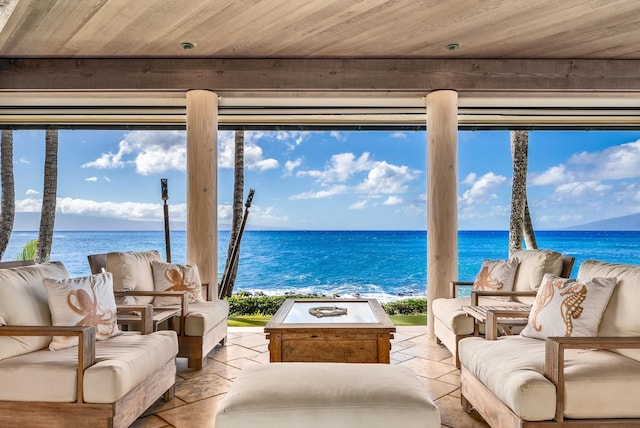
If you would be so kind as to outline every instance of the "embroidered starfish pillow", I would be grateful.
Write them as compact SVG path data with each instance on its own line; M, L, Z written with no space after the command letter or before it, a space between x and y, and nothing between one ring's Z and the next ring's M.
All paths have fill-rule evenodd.
M543 339L547 337L592 337L597 336L600 321L615 287L617 283L617 279L613 277L606 278L602 277L577 279L570 279L558 277L550 274L545 274L530 313L528 323L520 334L524 336Z

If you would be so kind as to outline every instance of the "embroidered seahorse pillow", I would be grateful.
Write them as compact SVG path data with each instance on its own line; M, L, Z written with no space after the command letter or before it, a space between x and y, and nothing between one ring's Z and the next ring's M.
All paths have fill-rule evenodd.
M186 296L189 303L199 302L203 301L201 293L201 283L197 266L166 263L158 261L152 261L151 265L153 273L155 291L182 291L186 292ZM179 298L155 296L154 301L154 305L158 306L175 305L180 303Z
M518 267L518 260L514 258L509 260L484 260L481 268L475 279L473 286L473 290L486 291L512 291L516 272ZM510 297L494 297L497 299L510 301Z
M117 310L113 290L112 276L110 271L91 276L62 279L45 278L43 282L47 293L53 326L94 326L96 330L96 340L104 340L121 333L117 324ZM78 344L77 337L69 336L54 336L48 348L53 351L67 348Z
M592 337L597 336L600 321L618 280L614 277L603 277L570 279L558 277L550 274L545 274L530 313L528 323L520 335L534 338L559 337Z

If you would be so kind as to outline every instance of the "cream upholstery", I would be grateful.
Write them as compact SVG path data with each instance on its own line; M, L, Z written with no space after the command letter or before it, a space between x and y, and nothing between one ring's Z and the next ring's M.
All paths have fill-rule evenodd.
M449 350L453 355L457 357L457 343L460 338L473 333L473 319L462 310L462 306L470 306L470 297L456 297L435 299L432 304L432 311L436 320L434 327L435 335ZM562 272L563 264L562 254L547 250L519 250L514 253L513 258L517 258L519 262L513 286L513 291L535 291L540 284L545 273L558 275ZM506 302L496 299L481 297L478 304L496 306L504 305L529 307L534 301L535 297L518 297L513 301ZM483 326L479 329L483 332Z
M544 375L545 342L543 340L518 336L509 336L493 341L473 337L460 340L460 362L466 368L522 419L529 421L540 421L553 419L555 415L556 394L554 385ZM637 404L637 398L640 394L640 363L629 358L607 351L581 350L567 350L565 357L565 416L569 418L607 418L640 417L640 408Z
M165 331L147 335L129 333L96 343L96 364L86 370L84 376L84 398L87 403L113 403L154 373L169 361L174 358L178 351L177 337L174 331ZM0 360L0 400L15 401L70 402L76 401L77 347L56 351L42 350L11 358Z
M640 353L637 347L640 343L640 312L637 305L640 300L640 266L617 264L588 260L583 263L578 272L578 282L593 278L617 278L617 284L614 288L599 325L598 334L602 339L573 337L567 338L543 339L520 336L506 336L493 341L477 337L463 338L459 344L459 356L462 367L461 388L463 395L462 402L475 407L490 424L503 424L507 419L514 422L504 426L523 426L522 421L554 421L560 426L564 426L561 418L585 420L592 425L608 426L608 422L601 419L620 419L631 427L640 424L640 409L637 399L640 394ZM608 350L598 340L613 344L635 346L635 349ZM554 349L564 349L563 367L555 360ZM545 360L551 373L549 377L545 377ZM557 387L565 389L559 398ZM554 367L561 367L561 371L555 372ZM625 342L620 337L633 339ZM512 413L516 420L509 418ZM557 409L558 403L564 404Z
M15 326L20 325L51 326L51 315L47 298L47 294L43 285L43 278L68 278L69 274L61 262L49 262L41 264L9 269L0 269L0 326L9 325ZM47 347L51 341L51 337L0 337L0 360L10 357L41 349Z
M188 336L203 336L217 325L222 322L226 323L229 311L229 305L227 301L223 300L209 301L189 304L189 312L185 318L185 334Z
M255 427L268 428L297 427L367 428L388 427L418 428L440 427L439 411L426 392L422 383L410 369L401 366L380 364L306 363L276 363L243 370L219 405L215 422L217 428Z
M154 291L154 285L153 274L151 264L152 260L161 261L160 256L157 250L151 250L140 252L115 252L107 253L106 260L106 271L113 273L113 281L114 291ZM149 304L153 302L154 297L144 296L128 296L121 299L121 303L128 304Z
M618 281L603 315L598 332L598 336L640 336L640 310L639 306L640 298L640 266L633 266L601 262L593 260L588 260L581 264L578 274L578 278L595 277L616 277ZM621 354L640 361L640 350L636 349L617 350Z

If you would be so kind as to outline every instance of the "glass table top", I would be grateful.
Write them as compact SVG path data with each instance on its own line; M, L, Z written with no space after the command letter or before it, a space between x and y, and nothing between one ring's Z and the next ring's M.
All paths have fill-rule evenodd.
M283 320L283 324L307 323L326 324L353 323L377 323L376 317L367 301L358 302L350 301L341 302L337 300L329 302L294 302L291 308ZM318 317L311 314L309 309L322 308L315 312L330 313L334 307L346 309L347 313L343 315Z

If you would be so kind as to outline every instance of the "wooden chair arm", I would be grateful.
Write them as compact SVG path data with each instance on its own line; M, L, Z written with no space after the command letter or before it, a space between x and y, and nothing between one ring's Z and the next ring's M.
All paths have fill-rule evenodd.
M2 326L0 329L0 336L77 336L79 344L78 347L77 382L77 403L83 403L83 382L84 370L96 363L95 348L95 338L96 332L93 326L26 326Z
M476 290L472 290L471 299L471 306L478 306L479 297L535 297L538 291L494 291Z
M117 311L125 311L129 313L134 312L139 312L141 315L141 326L140 330L141 334L149 334L153 332L153 307L151 304L143 305L133 305L117 304Z
M450 295L454 298L456 298L458 293L457 292L458 287L463 286L472 286L474 282L472 281L450 281Z
M487 310L485 332L485 338L488 340L496 340L498 336L498 318L502 317L513 318L528 318L530 311L523 307L523 311L505 310Z
M180 299L181 317L183 317L187 314L188 310L188 299L185 291L114 291L114 296L117 297L135 296L152 297L179 297Z
M602 349L606 350L617 349L627 349L640 348L640 337L550 337L545 340L545 359L544 374L556 387L556 422L563 422L564 402L564 353L565 349Z

